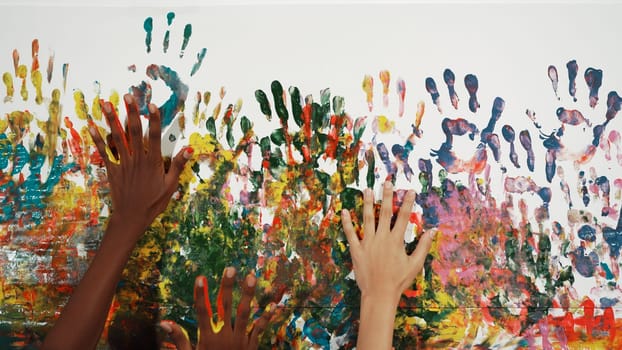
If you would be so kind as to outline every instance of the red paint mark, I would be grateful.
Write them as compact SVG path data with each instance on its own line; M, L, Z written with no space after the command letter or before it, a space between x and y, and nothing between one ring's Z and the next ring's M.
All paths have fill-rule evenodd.
M338 116L333 114L330 118L331 127L329 131L327 136L328 138L325 155L329 158L336 159L336 154L339 142L339 137L343 126L347 116L343 115Z
M603 309L603 315L596 315L596 309L595 304L590 298L587 298L580 304L583 308L583 316L575 318L572 312L566 310L564 316L558 317L549 316L549 324L563 328L566 337L569 342L575 341L581 337L581 328L585 330L585 334L589 341L593 339L594 331L600 331L609 333L609 340L613 341L616 335L616 321L612 306ZM558 303L554 302L552 307L559 307Z
M408 298L415 298L421 296L423 292L422 290L407 289L402 293Z
M39 52L39 44L38 39L34 39L32 42L32 61L31 72L37 71L40 67L38 58Z

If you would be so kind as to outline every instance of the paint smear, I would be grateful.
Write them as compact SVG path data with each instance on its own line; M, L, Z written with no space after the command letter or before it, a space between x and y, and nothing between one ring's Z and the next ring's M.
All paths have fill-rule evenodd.
M569 93L575 103L577 101L576 94L576 79L578 72L578 65L576 61L577 60L570 60L566 65L568 71L569 87Z
M477 92L479 87L479 83L477 77L472 74L467 74L464 79L466 89L469 95L469 110L474 113L476 113L478 108L480 107L479 103L477 99Z
M430 95L433 103L437 106L437 110L441 113L442 113L442 109L440 103L440 95L437 88L436 84L433 78L429 77L425 79L425 86L426 90Z
M448 92L452 106L457 110L458 108L459 99L457 94L455 90L455 75L451 69L448 68L444 70L443 77L446 84L448 88Z
M362 88L365 93L366 97L366 99L369 111L371 112L373 108L373 77L369 75L365 75L362 84Z
M552 87L555 94L555 95L559 101L561 99L559 98L557 90L558 92L559 79L557 70L555 66L554 65L550 65L547 70L549 79L551 80Z

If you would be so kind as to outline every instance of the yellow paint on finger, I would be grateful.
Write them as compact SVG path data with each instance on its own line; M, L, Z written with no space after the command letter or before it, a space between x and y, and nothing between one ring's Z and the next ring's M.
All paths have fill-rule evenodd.
M215 334L217 334L222 330L224 325L224 321L219 318L218 321L215 322L213 319L210 319L210 323L212 330Z

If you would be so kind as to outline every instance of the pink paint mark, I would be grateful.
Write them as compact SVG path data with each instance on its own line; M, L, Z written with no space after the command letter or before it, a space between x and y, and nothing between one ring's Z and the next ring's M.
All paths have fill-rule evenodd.
M615 146L616 152L616 158L619 165L622 165L622 154L621 137L620 133L616 130L612 130L609 135L608 138L607 143L611 146Z
M399 78L396 83L396 87L399 100L399 109L398 113L399 117L402 117L404 113L404 106L405 100L406 86L405 81L401 78Z
M611 161L611 143L608 139L603 141L599 143L599 145L604 154L604 156L607 161Z
M542 342L542 349L547 350L552 350L553 348L551 343L549 340L549 328L548 321L546 318L542 318L538 323L538 328L541 336Z
M590 121L584 117L580 111L576 110L570 110L559 107L556 112L558 119L563 123L571 125L579 125L585 122L588 126L592 125Z
M575 161L575 165L582 165L587 163L594 157L595 153L596 155L597 147L591 144L586 147L584 153L580 154L579 155Z

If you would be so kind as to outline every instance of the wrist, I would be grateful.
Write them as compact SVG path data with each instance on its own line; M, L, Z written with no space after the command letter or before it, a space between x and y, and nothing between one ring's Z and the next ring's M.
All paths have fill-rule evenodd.
M360 323L357 344L357 349L364 350L391 349L395 318L399 301L399 296L389 295L362 295L361 299L360 314Z
M366 293L361 293L361 305L372 306L376 309L382 309L395 310L399 303L400 295L391 294L391 293L378 294Z
M112 213L109 219L106 228L106 232L103 238L114 242L115 244L126 245L133 247L146 230L148 226L135 219L134 219Z

